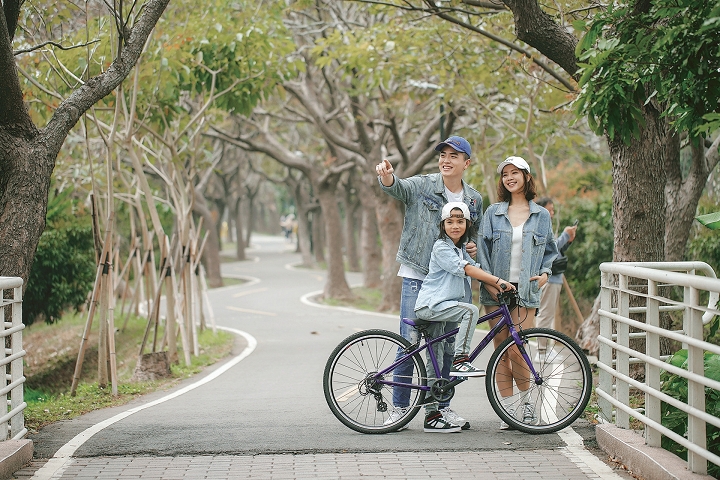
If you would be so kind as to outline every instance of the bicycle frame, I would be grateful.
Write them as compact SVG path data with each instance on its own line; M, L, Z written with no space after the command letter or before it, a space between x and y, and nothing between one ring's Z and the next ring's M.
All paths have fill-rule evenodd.
M469 355L470 361L474 361L480 354L493 340L506 325L508 330L533 376L536 384L541 385L542 381L524 347L517 330L512 322L509 307L501 302L500 308L481 317L477 320L477 325L501 316L500 321L496 324ZM410 357L427 349L432 363L436 378L441 378L441 373L434 350L429 347L458 333L459 327L427 341L421 345L419 341L416 347L388 367L376 373L373 377L377 382L386 385L429 391L431 387L384 380L382 377L391 372ZM465 377L454 377L453 384L459 383L467 379Z

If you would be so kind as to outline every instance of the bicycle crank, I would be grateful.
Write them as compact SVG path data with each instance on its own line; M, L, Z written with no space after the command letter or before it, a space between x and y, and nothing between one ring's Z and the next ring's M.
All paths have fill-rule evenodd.
M431 398L435 401L440 403L449 401L453 398L455 391L454 385L458 383L451 382L447 379L437 379L431 386L429 390Z

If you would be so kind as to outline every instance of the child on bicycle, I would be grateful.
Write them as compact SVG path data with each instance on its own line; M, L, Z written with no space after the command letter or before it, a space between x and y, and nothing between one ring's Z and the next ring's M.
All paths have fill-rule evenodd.
M418 318L431 322L429 334L434 337L443 333L445 322L460 322L459 332L456 337L453 363L450 372L450 376L461 377L485 376L485 371L472 365L469 360L470 346L479 315L479 309L470 302L471 296L470 277L475 278L497 292L514 288L510 283L481 269L465 250L465 244L468 239L471 224L469 208L462 202L451 202L442 207L439 238L435 241L431 254L428 274L420 289L415 309ZM438 411L436 402L426 406L426 414L424 431L446 433L460 431L460 427L443 421L442 414ZM442 364L442 352L435 351L437 360ZM439 351L439 345L435 344L433 348Z

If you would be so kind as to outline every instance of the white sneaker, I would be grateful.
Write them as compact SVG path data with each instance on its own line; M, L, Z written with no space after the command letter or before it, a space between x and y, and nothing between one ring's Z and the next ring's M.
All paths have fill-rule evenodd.
M406 414L410 407L393 407L388 417L383 424L384 426L388 426L396 422L402 418ZM404 430L408 428L409 424L406 424L395 431L400 431Z
M455 412L449 407L447 407L440 409L441 414L442 413L444 420L450 423L461 426L461 430L466 430L470 428L469 422Z
M512 427L503 420L501 420L500 425L500 429L503 430L508 430L513 429ZM512 408L508 408L506 409L507 413L511 416L514 416L514 409Z
M528 424L534 424L537 420L534 407L532 404L526 402L523 406L523 421Z

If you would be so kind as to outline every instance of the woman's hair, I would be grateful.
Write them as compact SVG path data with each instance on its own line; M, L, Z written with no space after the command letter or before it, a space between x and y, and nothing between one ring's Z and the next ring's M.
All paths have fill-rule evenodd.
M527 170L520 169L524 176L524 195L527 200L533 200L537 195L535 183L532 175ZM511 193L505 188L502 177L498 180L497 191L498 200L510 202L511 197Z
M465 226L466 224L465 232L459 240L458 244L462 245L466 243L469 239L470 233L470 229L472 224L471 220L465 218ZM446 238L449 238L445 230L444 224L445 220L441 220L440 225L440 230L438 239L446 240ZM452 211L456 210L461 211L459 208L453 208Z

